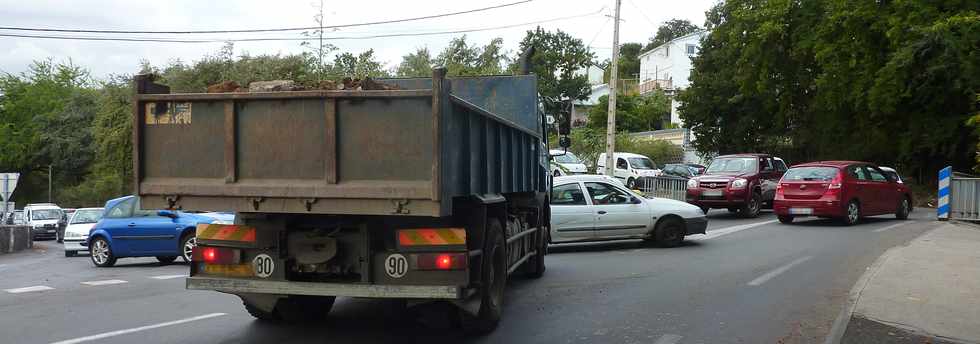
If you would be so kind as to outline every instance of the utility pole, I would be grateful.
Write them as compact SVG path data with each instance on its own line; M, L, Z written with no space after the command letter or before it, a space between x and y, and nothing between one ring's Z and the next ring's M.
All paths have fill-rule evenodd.
M48 203L52 203L52 170L53 168L51 164L49 164L48 183Z
M615 0L615 6L612 55L612 59L609 85L607 125L606 144L605 175L614 176L615 166L614 154L615 150L616 120L616 96L618 88L618 74L619 37L620 8L621 0Z

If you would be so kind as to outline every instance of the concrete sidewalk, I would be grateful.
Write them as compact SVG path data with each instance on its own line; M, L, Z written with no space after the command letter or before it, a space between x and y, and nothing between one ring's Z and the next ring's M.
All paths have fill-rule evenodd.
M848 343L980 343L980 227L963 224L947 224L927 233L913 241L907 246L894 248L885 253L868 272L852 293L856 298L850 320L841 342Z

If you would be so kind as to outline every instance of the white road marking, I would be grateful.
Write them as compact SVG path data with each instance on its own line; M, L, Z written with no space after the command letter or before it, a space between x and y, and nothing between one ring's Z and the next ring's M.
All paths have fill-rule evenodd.
M675 344L679 342L683 337L679 335L673 334L665 334L658 338L654 343L655 344Z
M703 236L693 238L690 240L706 240L716 238L725 235L748 229L769 224L774 223L779 221L777 220L769 220L771 221L766 221L746 224L726 227L719 229L709 231Z
M18 293L35 292L40 291L53 290L54 288L46 286L41 285L39 286L24 287L20 288L7 289L3 290L8 293L16 294Z
M101 280L99 281L91 281L81 282L81 284L92 286L96 286L107 285L117 284L128 283L127 281L123 280Z
M98 334L89 336L70 339L52 343L53 344L73 344L97 340L121 335L138 332L164 327L182 324L185 323L212 318L226 315L226 313L213 313L174 321L144 326Z
M150 278L159 280L163 280L179 278L185 278L189 276L186 274L181 274L179 275L169 275L151 276Z
M904 222L891 225L873 230L876 233L881 232L912 223L912 221L904 221Z
M748 283L748 285L753 286L758 286L779 275L787 271L795 266L813 258L812 256L806 256L797 259L789 263L756 278Z

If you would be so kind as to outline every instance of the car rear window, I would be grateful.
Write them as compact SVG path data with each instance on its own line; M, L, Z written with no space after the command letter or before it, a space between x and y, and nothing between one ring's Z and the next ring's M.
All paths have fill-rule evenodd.
M838 173L838 169L833 167L798 167L794 168L790 168L783 177L784 180L791 181L828 181L834 178Z

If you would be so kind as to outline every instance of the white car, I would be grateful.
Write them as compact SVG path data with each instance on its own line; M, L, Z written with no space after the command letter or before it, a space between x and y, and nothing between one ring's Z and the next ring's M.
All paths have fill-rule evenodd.
M615 152L614 155L615 166L614 177L621 180L627 187L632 188L636 187L636 182L642 177L653 177L660 176L662 172L650 158L639 154L619 152ZM596 164L596 174L605 175L606 153L601 153L598 158Z
M50 238L60 241L64 214L63 210L55 204L47 203L40 203L38 204L27 204L24 208L24 218L26 223L31 229L32 238L36 240L40 238Z
M76 210L69 219L65 232L63 241L65 254L66 257L73 257L80 251L88 251L88 247L82 245L87 241L88 235L91 229L102 217L104 208L82 208Z
M587 167L578 157L571 152L567 152L564 150L550 150L549 153L552 158L551 170L553 176L559 176L579 174L587 174Z
M603 175L578 175L554 178L551 193L551 216L550 243L556 243L640 238L655 241L664 246L670 247L679 245L685 236L695 234L704 234L707 226L707 219L699 207L684 202L661 198L646 198L627 189L619 180Z

